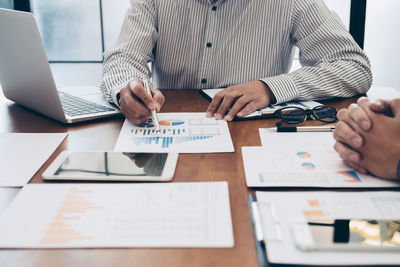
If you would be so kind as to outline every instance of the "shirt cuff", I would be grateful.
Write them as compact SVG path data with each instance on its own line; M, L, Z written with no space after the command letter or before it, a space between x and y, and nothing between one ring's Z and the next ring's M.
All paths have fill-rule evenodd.
M116 96L121 92L119 91L127 85L127 82L124 83L119 85L111 89L111 97L115 105L116 104L119 108L119 97Z
M277 76L259 79L259 80L263 82L270 88L276 99L276 104L282 103L290 101L299 97L299 93L296 86L294 82L290 77L285 74Z
M400 181L400 159L397 166L397 179L399 183Z

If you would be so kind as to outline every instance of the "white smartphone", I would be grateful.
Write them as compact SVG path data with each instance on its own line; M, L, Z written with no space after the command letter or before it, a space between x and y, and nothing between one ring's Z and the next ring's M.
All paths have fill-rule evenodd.
M43 179L48 180L84 180L88 181L92 180L101 181L171 181L173 178L178 157L178 153L134 153L112 152L77 152L63 151L52 163L43 174Z
M305 251L322 250L386 250L391 251L396 250L400 250L400 219L392 220L349 219L333 219L329 220L304 220L296 222L292 225L292 231L295 243L298 248Z

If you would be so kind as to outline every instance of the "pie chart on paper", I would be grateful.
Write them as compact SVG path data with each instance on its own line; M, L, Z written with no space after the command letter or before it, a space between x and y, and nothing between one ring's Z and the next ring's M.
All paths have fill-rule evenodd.
M160 121L159 122L160 126L182 126L186 123L184 121L178 120L162 120Z

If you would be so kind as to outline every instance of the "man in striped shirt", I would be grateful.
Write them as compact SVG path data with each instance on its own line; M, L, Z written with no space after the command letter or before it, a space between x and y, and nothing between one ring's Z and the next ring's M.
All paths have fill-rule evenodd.
M152 78L153 86L160 89L190 89L227 88L215 96L207 111L207 116L230 121L236 116L243 117L258 109L273 103L280 103L292 100L326 99L332 97L350 97L367 91L371 85L372 79L369 60L347 31L336 14L329 11L322 0L131 0L131 8L128 10L116 48L104 54L104 72L101 87L107 99L119 105L126 118L137 124L146 121L152 109L160 110L164 102L164 97L159 89L151 88L152 95L147 94L141 80ZM299 47L301 68L288 74L292 62L294 46ZM148 63L152 63L150 71Z

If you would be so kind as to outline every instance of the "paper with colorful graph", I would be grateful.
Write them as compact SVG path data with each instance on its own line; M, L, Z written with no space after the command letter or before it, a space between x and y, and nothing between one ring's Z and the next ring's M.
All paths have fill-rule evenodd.
M0 218L0 248L81 248L118 247L233 247L234 243L229 200L228 184L224 182L207 182L203 183L164 183L142 184L29 184L22 189Z
M204 153L227 152L233 152L234 150L227 122L222 120L216 120L213 118L207 118L204 113L159 113L158 115L161 131L161 135L157 134L151 117L147 122L140 125L134 125L126 119L124 123L116 145L114 151L133 152L167 152L190 153Z
M400 183L392 182L374 177L370 175L361 174L348 167L333 149L334 141L332 133L279 133L264 129L260 129L260 135L263 147L242 147L242 152L247 184L250 187L316 187L339 188L377 188L400 187Z

